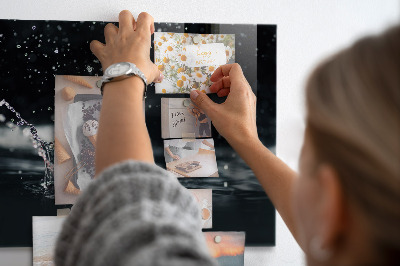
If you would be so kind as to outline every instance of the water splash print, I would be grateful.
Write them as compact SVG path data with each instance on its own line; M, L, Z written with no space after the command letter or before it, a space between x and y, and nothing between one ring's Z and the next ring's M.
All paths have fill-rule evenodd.
M34 125L28 122L21 117L20 113L15 110L8 102L4 99L0 101L0 107L4 106L16 116L16 126L20 127L27 126L27 127L23 132L28 134L23 135L29 135L32 142L32 146L36 149L39 156L43 159L45 166L45 171L43 181L41 185L44 193L51 195L51 191L49 191L52 186L54 182L54 146L54 142L47 142L40 138L38 134L37 130ZM11 122L7 122L9 127L14 128L14 119L11 119ZM5 121L5 117L6 116L2 115L0 123Z

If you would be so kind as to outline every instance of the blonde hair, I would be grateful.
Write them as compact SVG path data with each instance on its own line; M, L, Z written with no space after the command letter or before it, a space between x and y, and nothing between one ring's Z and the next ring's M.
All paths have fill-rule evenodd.
M379 256L379 260L386 265L399 262L400 258L400 25L388 30L381 35L369 37L359 40L353 45L330 58L317 67L309 78L306 87L307 115L307 133L310 137L318 161L330 163L334 167L338 174L347 200L357 207L361 212L368 227L368 234L372 241L373 247Z

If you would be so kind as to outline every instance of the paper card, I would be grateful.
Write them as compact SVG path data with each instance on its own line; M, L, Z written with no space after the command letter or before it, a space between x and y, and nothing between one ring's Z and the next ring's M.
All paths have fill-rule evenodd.
M203 137L211 137L211 121L205 113L199 108L194 105L189 98L161 98L161 119L162 137L163 139L170 138L187 138L192 137L196 138Z
M33 251L33 266L50 265L54 265L54 249L56 242L58 236L61 230L64 221L66 217L64 216L32 216L32 229Z
M68 216L71 211L71 209L69 208L64 208L62 209L57 209L57 216Z
M203 232L206 239L206 242L212 257L216 258L217 261L220 266L244 266L245 236L245 232Z
M54 178L55 204L74 204L77 197L92 179L94 175L94 155L95 149L92 142L95 138L83 135L83 126L87 120L99 120L101 104L101 98L100 91L96 86L96 82L102 77L88 76L70 76L56 75L55 80L55 138L57 139L55 151ZM80 100L75 102L76 98Z
M186 66L191 67L213 66L218 65L222 65L226 63L226 56L225 47L223 43L209 43L211 44L193 45L187 45L186 50L187 60L183 62Z
M215 153L214 142L212 138L207 139L180 139L164 140L164 153L167 170L179 177L218 177L218 171Z
M188 189L192 194L195 198L198 203L198 204L200 211L202 222L202 228L212 228L212 189Z
M235 63L235 34L197 34L183 33L161 32L154 32L154 52L155 63L160 71L164 74L164 79L162 83L156 83L155 86L156 93L189 93L193 89L197 89L209 94L209 88L212 83L210 80L212 74L218 66L228 63Z

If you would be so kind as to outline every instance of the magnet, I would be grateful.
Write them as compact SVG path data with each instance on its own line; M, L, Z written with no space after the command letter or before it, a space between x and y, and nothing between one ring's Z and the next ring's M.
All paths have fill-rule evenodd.
M186 99L183 101L183 105L186 107L190 106L191 102L191 100L190 99Z
M197 44L198 43L199 43L201 39L200 35L197 35L193 37L193 43Z

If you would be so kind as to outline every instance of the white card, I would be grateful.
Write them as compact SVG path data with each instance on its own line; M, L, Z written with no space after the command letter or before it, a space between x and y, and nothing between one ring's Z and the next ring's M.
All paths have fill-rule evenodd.
M225 49L224 43L209 43L211 44L192 45L188 45L184 48L186 48L186 53L187 59L184 63L189 67L213 66L216 65L224 65L227 59Z

